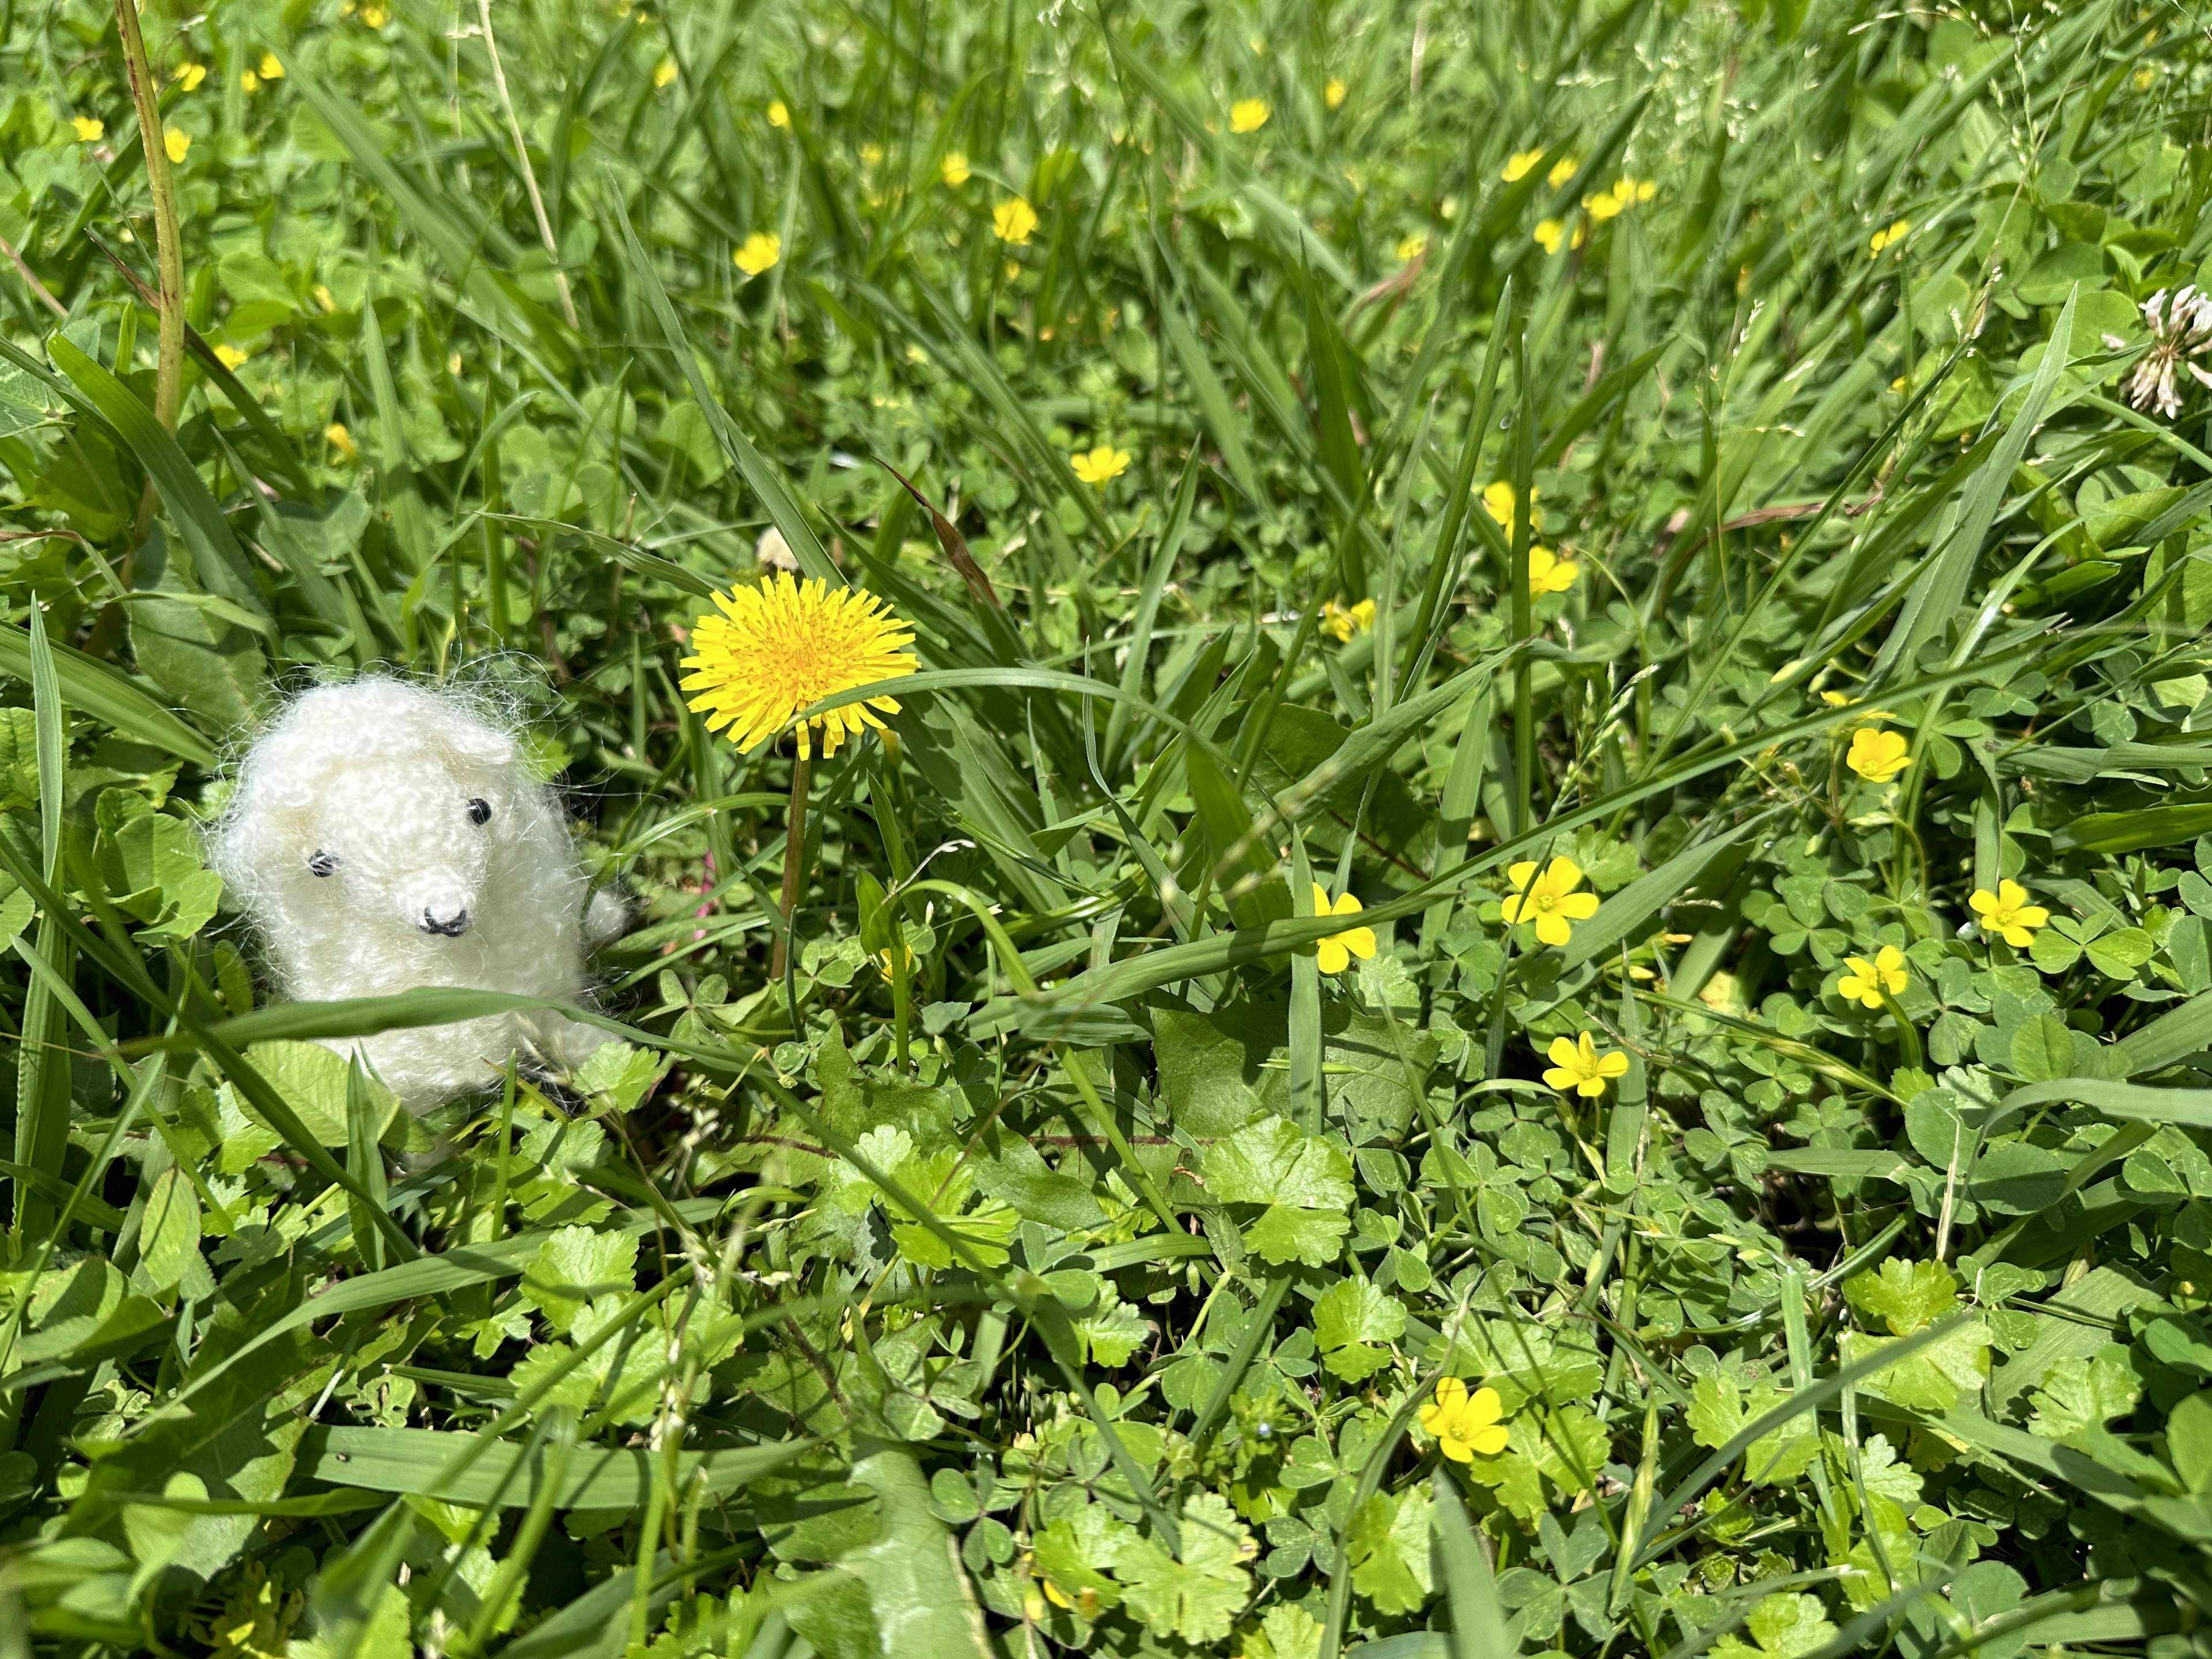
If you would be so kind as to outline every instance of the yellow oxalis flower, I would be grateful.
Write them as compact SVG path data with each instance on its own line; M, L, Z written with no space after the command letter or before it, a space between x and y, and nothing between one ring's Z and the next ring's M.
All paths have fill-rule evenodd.
M1324 604L1321 629L1341 642L1348 642L1356 633L1367 631L1372 625L1376 611L1376 603L1369 598L1346 607L1331 599Z
M767 118L771 126L779 129L788 129L792 124L788 107L781 99L773 99L767 106Z
M777 234L757 232L748 236L744 243L732 255L733 262L749 278L757 276L775 266L781 258L781 240Z
M1835 988L1838 994L1847 1000L1858 1001L1869 1010L1881 1009L1884 1004L1884 992L1892 997L1904 990L1908 980L1905 957L1898 947L1885 945L1879 950L1872 962L1856 957L1845 957L1846 972L1839 976Z
M1539 545L1529 548L1529 588L1532 597L1565 592L1572 587L1578 575L1579 567L1576 562L1559 558L1549 550Z
M233 344L223 343L216 345L214 349L217 360L227 368L234 370L247 361L250 354L246 351Z
M1651 199L1656 193L1656 182L1650 180L1638 180L1624 175L1608 190L1583 198L1583 204L1593 219L1601 222L1615 216L1630 207Z
M1270 106L1263 100L1250 98L1238 100L1232 105L1230 113L1230 124L1232 133L1242 135L1255 131L1266 125L1272 114Z
M1601 906L1597 895L1575 891L1583 878L1583 871L1571 858L1557 857L1540 873L1534 860L1515 863L1507 872L1515 891L1503 901L1502 915L1508 924L1532 921L1540 943L1562 947L1571 941L1572 923L1591 918Z
M184 161L192 142L191 134L170 126L164 131L164 148L168 159L172 164L180 164Z
M250 94L257 91L260 84L260 78L256 71L250 68L241 72L240 78L240 88L245 92Z
M695 653L681 664L694 672L681 681L693 710L705 714L709 731L728 731L732 741L746 752L786 731L815 702L867 684L913 673L915 666L909 629L877 596L854 588L832 591L818 578L801 582L781 570L767 581L711 596L720 614L701 617L692 633ZM798 722L799 756L811 756L810 728L822 732L822 753L831 756L846 737L883 725L872 711L898 712L897 700L880 696Z
M1496 1390L1485 1387L1470 1392L1462 1378L1447 1376L1437 1382L1434 1405L1421 1407L1419 1416L1422 1428L1437 1439L1443 1455L1454 1461L1469 1463L1475 1455L1494 1456L1506 1449L1510 1434L1502 1420L1503 1403Z
M1968 905L1976 912L1984 937L1998 936L2014 949L2027 949L2033 943L2033 932L2048 924L2051 913L2047 908L2029 903L2029 892L2017 881L2001 878L1995 894L1984 888L1971 893Z
M1010 245L1019 246L1027 244L1040 222L1035 209L1024 198L1017 197L997 204L993 210L993 229L998 239Z
M1901 242L1911 228L1909 221L1900 218L1884 229L1876 231L1869 240L1869 256L1877 258L1887 248Z
M1562 1036L1553 1039L1546 1053L1552 1064L1543 1073L1543 1081L1553 1088L1593 1098L1603 1095L1608 1081L1626 1075L1630 1065L1628 1055L1618 1051L1598 1051L1591 1033L1584 1031L1573 1040Z
M187 62L179 67L176 77L177 83L184 92L190 93L196 90L204 82L208 72L206 65L193 62Z
M1079 453L1071 457L1071 467L1080 482L1101 489L1126 471L1132 458L1128 452L1107 445L1100 445L1086 453Z
M957 189L965 185L972 176L970 163L963 151L955 149L946 153L940 164L941 177L945 186Z
M264 52L258 65L258 76L264 82L280 79L284 76L284 70L279 59L272 53Z
M1540 148L1515 153L1510 157L1502 173L1502 179L1509 183L1516 181L1528 173L1542 157L1544 150Z
M1845 761L1851 769L1863 778L1877 783L1887 783L1911 763L1908 754L1909 744L1902 734L1863 726L1855 732Z
M1573 177L1580 164L1577 159L1571 157L1562 157L1552 168L1547 177L1547 183L1553 189L1562 185Z
M78 142L88 143L97 142L105 136L105 122L96 117L76 116L70 118Z
M1318 942L1316 961L1320 971L1328 975L1345 971L1354 956L1364 961L1374 957L1377 945L1372 928L1359 925L1324 938ZM1332 903L1324 887L1316 882L1313 885L1313 901L1316 917L1357 915L1364 908L1357 896L1347 892Z
M1566 235L1564 222L1555 218L1548 218L1539 222L1533 234L1534 240L1542 247L1547 255L1556 254ZM1573 229L1571 245L1575 249L1583 246L1587 238L1587 223L1578 221Z
M1327 108L1334 112L1343 105L1347 95L1347 88L1345 82L1340 78L1332 76L1326 83L1323 92L1323 100Z
M1493 520L1502 526L1509 538L1513 534L1516 524L1516 496L1511 482L1499 479L1485 487L1481 497L1483 505ZM1534 506L1539 493L1532 487L1530 493L1530 524L1532 531L1540 531L1543 522L1541 512Z

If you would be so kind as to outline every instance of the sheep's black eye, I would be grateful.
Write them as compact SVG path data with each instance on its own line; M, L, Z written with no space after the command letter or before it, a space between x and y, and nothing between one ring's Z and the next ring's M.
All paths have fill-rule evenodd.
M307 861L309 869L313 875L319 878L328 877L334 872L337 862L336 855L322 850L318 850L310 856Z
M473 824L481 826L488 823L491 816L491 809L489 802L480 797L471 800L467 808L469 818Z

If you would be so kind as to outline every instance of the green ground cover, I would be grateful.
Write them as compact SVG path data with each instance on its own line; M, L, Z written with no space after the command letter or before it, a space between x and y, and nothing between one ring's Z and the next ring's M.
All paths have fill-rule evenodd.
M1495 1655L2212 1654L2212 468L2198 351L2212 345L2207 17L2194 6L1792 3L881 4L155 1L137 21L162 136L149 168L116 13L88 0L0 1L0 1655L891 1656L1234 1653L1253 1659L1494 1659ZM612 1041L574 1075L518 1074L416 1121L310 1039L365 1016L276 1003L194 830L224 799L225 766L289 690L378 665L506 699L637 925L596 963ZM677 685L704 598L781 560L884 597L916 635L900 714L813 767L787 974L773 976L794 749L710 735ZM453 1013L434 991L370 1023Z

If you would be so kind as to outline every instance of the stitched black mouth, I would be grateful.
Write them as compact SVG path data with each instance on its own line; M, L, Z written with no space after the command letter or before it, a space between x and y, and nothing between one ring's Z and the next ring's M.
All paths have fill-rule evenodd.
M432 935L450 938L459 938L468 931L471 921L468 911L465 909L448 921L440 921L425 908L420 925L421 931Z

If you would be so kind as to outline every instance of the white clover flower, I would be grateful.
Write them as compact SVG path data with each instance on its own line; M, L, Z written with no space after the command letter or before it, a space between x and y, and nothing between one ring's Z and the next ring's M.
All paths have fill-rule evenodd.
M2212 295L2203 294L2192 285L2183 287L2169 299L2163 289L2144 303L2142 313L2153 337L2151 349L2136 366L2126 386L2127 401L2139 411L2155 407L2168 420L2177 417L2181 407L2175 373L2177 365L2185 368L2201 384L2212 386L2212 374L2190 359L2212 345Z

